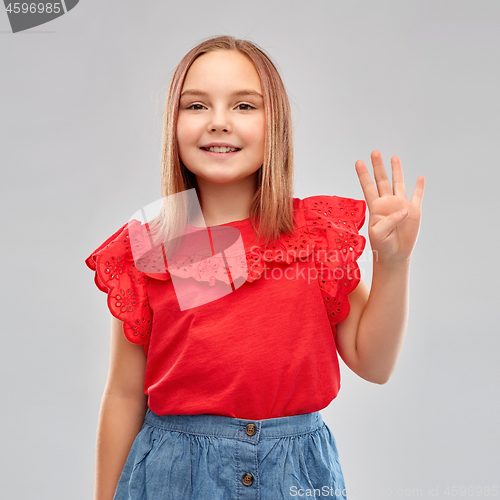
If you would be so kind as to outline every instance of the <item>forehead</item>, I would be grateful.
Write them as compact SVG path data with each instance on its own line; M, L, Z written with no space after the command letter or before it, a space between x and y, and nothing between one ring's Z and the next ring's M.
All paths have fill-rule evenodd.
M213 93L230 92L243 88L247 88L262 92L260 81L257 71L253 63L247 56L240 52L235 50L216 50L201 55L192 64L187 73L182 90L191 89L198 89Z

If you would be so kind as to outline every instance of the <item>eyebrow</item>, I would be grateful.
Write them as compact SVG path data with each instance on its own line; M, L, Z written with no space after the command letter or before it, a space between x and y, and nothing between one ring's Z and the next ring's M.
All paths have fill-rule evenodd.
M254 95L263 98L263 96L258 92L254 90L246 89L242 90L236 91L231 94L233 96L237 96ZM183 96L190 95L199 95L208 96L207 92L205 92L201 90L193 89L189 89L191 90L186 90L182 92L180 97L182 98Z

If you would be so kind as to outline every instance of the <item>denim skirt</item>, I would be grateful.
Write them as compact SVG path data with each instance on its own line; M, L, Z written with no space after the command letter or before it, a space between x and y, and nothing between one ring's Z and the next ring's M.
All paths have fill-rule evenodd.
M143 426L134 441L118 482L113 500L274 500L306 497L317 497L335 499L347 499L346 490L335 439L319 412L260 420L249 420L209 414L189 415L157 415L148 408Z

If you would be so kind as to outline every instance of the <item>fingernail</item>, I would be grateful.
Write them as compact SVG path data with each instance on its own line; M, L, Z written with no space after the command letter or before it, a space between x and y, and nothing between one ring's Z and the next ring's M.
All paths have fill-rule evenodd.
M400 213L402 217L406 216L407 212L407 209L402 209L400 212Z

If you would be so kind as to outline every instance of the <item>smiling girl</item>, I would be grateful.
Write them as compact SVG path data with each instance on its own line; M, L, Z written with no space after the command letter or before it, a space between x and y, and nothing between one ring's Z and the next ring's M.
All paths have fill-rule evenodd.
M185 55L173 74L167 95L162 153L162 194L165 199L194 189L201 211L186 223L186 234L207 234L208 245L202 249L186 238L181 262L169 255L163 270L156 263L142 266L135 252L146 242L139 237L144 226L137 219L122 226L85 260L95 274L95 284L107 294L112 323L110 371L101 406L97 445L95 500L190 499L248 499L273 500L295 496L348 497L335 439L319 412L330 404L340 390L339 354L350 369L369 382L384 384L389 380L401 351L407 322L410 258L419 230L424 180L420 175L411 201L407 200L399 158L391 159L393 188L389 182L379 151L372 152L375 186L362 160L355 164L365 201L330 195L319 195L302 199L293 197L292 119L285 88L272 60L256 44L226 36L205 40ZM371 291L361 279L357 262L367 242L359 233L369 207L368 233L374 257ZM204 297L196 306L184 307L183 285ZM220 234L236 234L244 252L233 252L235 245L221 245Z

